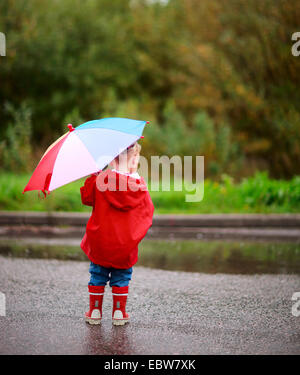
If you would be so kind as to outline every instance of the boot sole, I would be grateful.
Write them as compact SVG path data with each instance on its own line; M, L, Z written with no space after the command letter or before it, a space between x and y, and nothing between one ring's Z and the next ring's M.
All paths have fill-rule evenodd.
M113 325L120 326L124 325L130 321L128 319L126 320L121 319L123 320L117 320L115 319L112 321Z
M101 319L96 319L88 318L86 317L85 319L86 323L90 324L91 325L100 325L101 323Z

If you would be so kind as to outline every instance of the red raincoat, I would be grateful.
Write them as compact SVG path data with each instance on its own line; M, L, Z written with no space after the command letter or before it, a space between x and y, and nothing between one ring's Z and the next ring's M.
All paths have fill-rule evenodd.
M103 266L123 269L132 267L138 261L138 244L144 237L151 226L154 209L152 201L143 177L137 179L107 169L97 176L93 175L87 178L83 187L80 187L82 203L93 207L92 214L86 226L86 232L81 243L81 248L92 262ZM115 191L111 190L115 187Z

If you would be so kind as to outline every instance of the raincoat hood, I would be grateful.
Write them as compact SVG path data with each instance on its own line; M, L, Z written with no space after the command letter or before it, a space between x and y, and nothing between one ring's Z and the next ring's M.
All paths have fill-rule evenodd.
M115 208L124 211L130 210L134 208L143 202L147 193L147 186L143 178L143 177L138 178L134 178L129 175L122 174L108 169L97 176L96 183L97 189L102 192L107 202Z

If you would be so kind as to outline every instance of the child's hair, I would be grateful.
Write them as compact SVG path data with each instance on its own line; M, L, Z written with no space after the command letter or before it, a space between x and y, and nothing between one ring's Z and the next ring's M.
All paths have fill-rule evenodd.
M116 161L119 162L119 157L121 156L125 156L127 153L127 160L130 160L131 157L140 153L141 149L141 145L136 142L130 146L115 158Z
M140 153L141 149L141 145L136 142L134 144L128 147L126 151L127 151L127 155L128 159L133 155L136 155Z

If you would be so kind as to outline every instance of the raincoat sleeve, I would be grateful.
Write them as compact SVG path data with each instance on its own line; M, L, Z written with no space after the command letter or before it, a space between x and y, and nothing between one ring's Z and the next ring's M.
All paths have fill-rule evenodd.
M95 195L95 183L97 176L98 175L92 175L86 179L83 187L80 188L81 198L83 204L88 206L92 206L94 205Z

